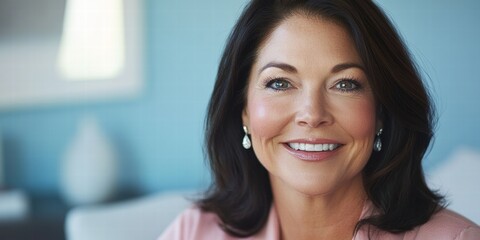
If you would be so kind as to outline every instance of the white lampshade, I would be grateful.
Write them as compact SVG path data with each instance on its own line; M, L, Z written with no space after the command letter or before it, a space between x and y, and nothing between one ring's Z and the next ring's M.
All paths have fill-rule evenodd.
M59 73L67 80L87 80L110 79L119 75L124 67L125 61L125 43L124 20L124 6L122 0L67 0L65 14L62 38L61 39L58 61Z

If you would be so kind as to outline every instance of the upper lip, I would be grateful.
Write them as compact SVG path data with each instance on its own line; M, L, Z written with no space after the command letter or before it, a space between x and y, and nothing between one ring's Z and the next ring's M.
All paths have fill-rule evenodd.
M309 139L295 139L286 141L283 143L297 143L314 144L338 144L343 145L343 144L336 140L331 139L319 138L314 138L316 139L311 138Z

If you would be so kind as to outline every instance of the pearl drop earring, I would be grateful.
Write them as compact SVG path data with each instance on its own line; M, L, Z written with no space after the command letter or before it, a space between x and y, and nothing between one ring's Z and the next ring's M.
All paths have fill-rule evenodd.
M382 143L380 135L382 134L383 130L382 128L377 132L376 137L374 143L374 148L373 146L374 151L379 152L381 151L382 147Z
M251 147L251 142L248 136L248 130L246 126L244 124L243 129L245 133L245 135L242 141L242 144L245 149L250 149Z

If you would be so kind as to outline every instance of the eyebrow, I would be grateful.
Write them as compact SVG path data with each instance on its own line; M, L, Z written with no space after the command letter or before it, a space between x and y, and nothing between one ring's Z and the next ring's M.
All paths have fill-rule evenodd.
M286 63L276 62L270 62L263 67L258 71L258 75L259 74L266 69L274 67L274 68L278 68L287 72L294 73L298 73L297 69L293 66ZM359 64L355 63L351 62L353 63L342 63L334 66L331 70L332 73L337 73L344 70L351 68L358 68L365 72L365 70L363 66Z
M269 62L269 63L262 67L258 72L259 75L262 71L263 71L268 68L273 68L271 67L278 68L287 72L293 73L297 73L297 69L293 66L285 63L275 62Z
M363 66L359 64L355 63L341 63L343 64L339 64L333 67L331 71L333 73L337 73L344 70L351 68L358 68L365 72L365 70Z

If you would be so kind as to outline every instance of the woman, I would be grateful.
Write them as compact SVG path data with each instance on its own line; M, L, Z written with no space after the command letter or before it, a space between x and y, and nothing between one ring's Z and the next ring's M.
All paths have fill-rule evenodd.
M366 0L312 0L308 1L254 0L245 9L232 32L219 67L216 83L209 106L206 124L206 146L214 177L212 186L203 199L182 214L164 233L160 239L228 239L245 237L256 239L480 239L480 228L469 220L444 208L443 198L427 187L421 165L421 161L433 135L434 112L428 94L406 49L392 25L382 12L373 2Z

